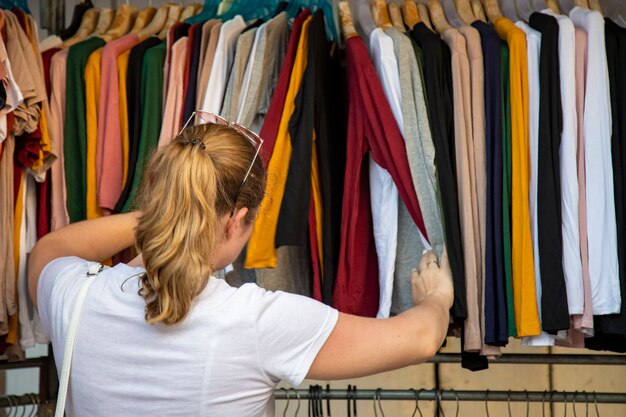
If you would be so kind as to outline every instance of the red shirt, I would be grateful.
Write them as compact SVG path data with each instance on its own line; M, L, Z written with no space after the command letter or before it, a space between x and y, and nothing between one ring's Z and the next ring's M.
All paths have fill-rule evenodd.
M412 182L404 140L395 120L365 45L359 37L352 37L346 42L349 107L347 131L347 152L341 228L341 245L339 263L334 292L334 307L343 312L364 316L375 316L378 309L379 292L377 259L372 228L367 153L369 152L376 163L388 170L402 198L418 228L427 236L416 194Z

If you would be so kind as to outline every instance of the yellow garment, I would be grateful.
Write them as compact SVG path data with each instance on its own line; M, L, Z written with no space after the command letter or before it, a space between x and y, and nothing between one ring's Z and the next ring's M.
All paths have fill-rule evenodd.
M13 238L14 242L14 255L15 281L13 281L15 298L15 313L9 317L8 332L6 339L6 343L14 345L18 343L19 337L18 333L19 325L18 317L19 313L17 283L19 269L20 253L20 238L22 215L24 208L25 176L25 171L23 171L20 181L16 202L15 201Z
M87 179L86 200L86 211L87 219L93 219L103 216L97 200L97 180L96 167L97 155L98 107L100 91L101 64L102 48L99 48L90 55L87 61L84 74L85 82L85 100L86 122L86 173Z
M499 18L494 25L501 38L507 42L510 52L510 92L511 114L512 202L511 222L512 260L512 272L515 318L518 337L537 335L541 333L537 304L529 206L530 157L529 152L529 102L527 52L525 33L506 18Z
M318 164L318 158L316 146L316 134L314 130L313 134L311 176L313 202L315 213L318 257L319 261L320 275L323 282L324 276L323 247L323 232L322 223L323 219L322 204L322 198L320 186L320 182ZM310 249L314 250L315 248Z
M255 223L253 232L248 243L247 254L245 268L276 268L276 256L275 239L277 224L285 187L292 150L290 137L288 129L288 124L295 107L295 101L307 63L308 37L308 30L312 17L308 17L303 26L291 75L289 87L286 95L286 99L272 156L267 169L267 185L265 197L261 204L258 217Z
M126 92L127 76L127 72L129 57L131 51L130 49L117 57L118 84L119 92L118 104L119 106L120 126L123 157L123 171L122 186L123 188L127 179L129 159L129 127L127 105L127 96Z

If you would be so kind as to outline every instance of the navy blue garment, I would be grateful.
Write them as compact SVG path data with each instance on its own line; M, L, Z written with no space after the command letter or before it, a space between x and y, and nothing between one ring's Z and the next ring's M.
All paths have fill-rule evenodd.
M191 27L190 31L194 30L194 37L192 46L191 57L189 69L188 83L185 91L183 112L182 123L185 123L190 117L195 110L197 94L197 77L200 55L202 35L202 30L203 24L199 23Z
M445 238L449 261L453 279L455 294L454 303L451 310L451 315L458 320L464 320L467 316L467 307L463 251L462 247L455 160L452 78L451 69L451 53L445 42L422 22L414 26L411 35L418 44L424 53L423 58L424 82L428 107L428 116L431 127L433 143L435 148L435 161L441 196Z
M560 69L558 44L559 28L556 18L542 13L533 13L529 20L530 27L542 33L539 68L540 95L539 100L538 161L538 182L537 197L539 262L541 277L542 292L541 301L541 319L542 329L549 333L567 329L570 325L563 264L561 197L560 168L560 149L562 126L562 113L560 83Z
M486 167L487 186L486 191L487 206L486 217L486 246L484 263L485 267L484 332L484 342L490 345L499 346L506 346L508 339L506 304L506 295L502 235L501 229L502 219L502 157L501 153L502 139L501 54L502 42L494 28L483 21L477 21L471 24L480 33L483 52L484 80ZM499 150L496 157L496 148Z

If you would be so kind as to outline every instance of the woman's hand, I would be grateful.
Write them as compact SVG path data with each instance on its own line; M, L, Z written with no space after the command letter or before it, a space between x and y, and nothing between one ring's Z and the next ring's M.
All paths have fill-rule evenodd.
M454 299L454 292L452 278L446 249L444 245L443 252L441 258L441 263L439 263L435 254L433 251L425 252L422 257L418 269L413 270L411 278L412 282L412 295L413 301L417 306L426 298L432 296L440 298L446 308L450 309Z

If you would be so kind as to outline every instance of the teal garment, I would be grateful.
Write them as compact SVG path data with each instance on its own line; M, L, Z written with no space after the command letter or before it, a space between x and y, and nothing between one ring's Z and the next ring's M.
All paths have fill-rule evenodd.
M512 261L511 238L511 203L512 183L511 128L510 85L509 64L509 49L507 45L503 44L501 50L501 71L502 93L502 116L503 114L502 129L503 181L502 185L503 211L503 239L504 265L506 280L508 335L511 337L517 337L517 332L515 318L512 281Z
M137 192L143 178L143 172L146 164L153 152L157 148L162 120L163 81L164 77L163 69L166 53L166 43L162 42L146 51L143 59L141 81L141 130L138 151L137 163L132 181L132 187L128 198L121 211L125 213L133 210Z
M85 93L86 89L84 75L86 64L91 53L105 45L105 41L98 37L91 37L69 48L67 61L66 82L66 102L64 126L64 142L63 146L64 158L64 167L67 196L66 204L71 224L86 219L86 195L87 185L86 162L86 112Z

